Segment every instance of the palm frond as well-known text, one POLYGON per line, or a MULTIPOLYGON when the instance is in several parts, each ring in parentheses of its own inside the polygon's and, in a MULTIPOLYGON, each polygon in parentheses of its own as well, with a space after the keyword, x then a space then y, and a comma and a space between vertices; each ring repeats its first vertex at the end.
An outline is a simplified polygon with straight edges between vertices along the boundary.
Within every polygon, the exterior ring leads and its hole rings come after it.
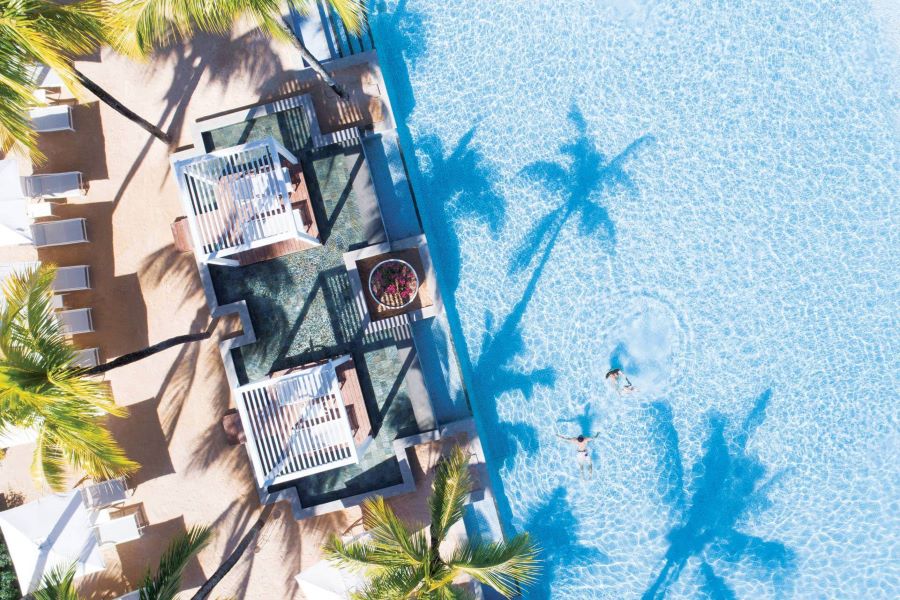
POLYGON ((41 584, 41 589, 32 593, 30 597, 34 600, 82 600, 75 589, 74 581, 77 567, 73 564, 66 566, 61 565, 53 569, 44 575, 41 584))
POLYGON ((424 573, 422 567, 401 567, 382 572, 371 579, 364 588, 351 596, 356 600, 405 600, 412 597, 423 581, 424 573))
POLYGON ((538 551, 527 534, 523 533, 508 542, 482 542, 478 540, 470 540, 460 546, 447 563, 452 570, 468 574, 475 579, 493 588, 498 592, 508 598, 516 594, 518 585, 527 586, 535 581, 540 569, 540 563, 537 556, 538 551))
POLYGON ((448 584, 436 589, 428 594, 421 597, 421 600, 475 600, 476 597, 468 591, 458 586, 448 584))
POLYGON ((7 153, 14 152, 22 156, 29 156, 36 162, 41 163, 46 159, 38 148, 36 135, 28 117, 28 110, 34 102, 34 96, 29 88, 31 84, 26 68, 8 50, 8 45, 0 39, 0 53, 4 58, 0 63, 0 152, 7 153))
POLYGON ((102 20, 105 10, 100 0, 83 0, 67 4, 62 4, 49 0, 18 0, 3 3, 0 13, 0 39, 16 48, 19 54, 32 62, 45 64, 58 73, 68 87, 76 91, 80 87, 72 68, 72 58, 97 50, 104 39, 102 20))
POLYGON ((338 567, 353 570, 376 570, 385 566, 373 561, 372 556, 374 549, 370 543, 360 541, 348 543, 343 542, 338 535, 332 535, 323 547, 324 556, 338 567))
POLYGON ((194 526, 185 533, 172 540, 160 560, 156 573, 152 575, 148 570, 144 578, 140 592, 140 600, 173 600, 180 590, 183 573, 190 560, 208 544, 211 538, 212 530, 208 527, 194 526))
POLYGON ((237 16, 238 7, 230 0, 219 2, 215 0, 122 0, 104 17, 110 44, 119 51, 133 57, 146 57, 155 49, 163 47, 175 40, 190 38, 197 30, 223 34, 228 32, 237 16))
POLYGON ((378 560, 382 563, 393 560, 398 565, 405 565, 414 566, 422 564, 428 556, 427 540, 421 535, 412 534, 408 527, 401 521, 380 496, 365 502, 363 506, 363 524, 372 537, 373 550, 378 560))
MULTIPOLYGON (((348 31, 352 34, 358 36, 361 34, 363 25, 366 21, 367 12, 365 0, 325 0, 329 6, 339 17, 348 31)), ((299 13, 306 15, 315 7, 315 0, 289 0, 290 2, 299 13)))
POLYGON ((52 310, 52 285, 55 278, 55 267, 44 265, 39 268, 18 272, 7 278, 3 287, 3 306, 0 310, 0 427, 16 426, 34 429, 39 433, 31 469, 35 478, 55 490, 63 490, 68 465, 80 469, 91 476, 104 479, 129 474, 139 467, 129 459, 102 423, 106 415, 125 415, 126 409, 115 406, 106 383, 88 376, 86 370, 73 364, 76 353, 64 336, 52 310))
POLYGON ((430 532, 432 545, 437 546, 445 537, 451 526, 462 518, 463 507, 467 496, 471 490, 471 480, 468 463, 468 456, 458 446, 453 449, 449 455, 441 459, 438 464, 429 502, 431 521, 430 532))
POLYGON ((67 464, 96 479, 108 479, 131 474, 140 466, 128 458, 109 432, 99 424, 93 410, 78 403, 62 403, 53 407, 50 413, 44 416, 39 425, 35 459, 31 468, 36 480, 46 482, 54 491, 62 491, 66 485, 64 477, 67 464))

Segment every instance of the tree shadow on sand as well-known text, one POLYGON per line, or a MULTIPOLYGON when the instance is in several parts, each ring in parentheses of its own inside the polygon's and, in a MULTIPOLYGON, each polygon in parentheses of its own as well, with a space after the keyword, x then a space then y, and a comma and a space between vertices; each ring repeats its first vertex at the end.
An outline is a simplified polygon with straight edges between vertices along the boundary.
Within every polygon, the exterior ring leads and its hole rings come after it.
POLYGON ((668 404, 655 402, 649 408, 655 445, 659 450, 660 474, 658 492, 668 508, 673 525, 667 536, 670 544, 659 572, 642 596, 644 600, 662 599, 679 578, 686 565, 694 559, 699 561, 699 576, 704 592, 712 599, 735 598, 734 592, 718 569, 723 565, 750 567, 759 578, 769 580, 777 592, 783 592, 794 566, 794 552, 782 543, 747 534, 739 529, 744 522, 769 507, 768 494, 784 475, 783 471, 765 479, 766 469, 759 459, 747 453, 748 440, 765 418, 765 411, 771 397, 771 390, 767 390, 756 399, 752 409, 740 427, 726 434, 727 421, 722 415, 710 414, 709 431, 702 458, 693 467, 693 485, 686 489, 678 436, 668 404))

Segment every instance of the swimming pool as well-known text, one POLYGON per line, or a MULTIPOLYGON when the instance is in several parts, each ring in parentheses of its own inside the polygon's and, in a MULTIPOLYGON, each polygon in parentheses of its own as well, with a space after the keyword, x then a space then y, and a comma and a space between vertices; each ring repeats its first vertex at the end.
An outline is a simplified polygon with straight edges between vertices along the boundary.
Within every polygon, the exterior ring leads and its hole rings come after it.
POLYGON ((402 0, 378 3, 372 24, 419 205, 434 256, 507 528, 532 532, 544 548, 545 571, 533 598, 895 598, 900 596, 900 477, 897 467, 899 245, 897 238, 900 156, 897 33, 868 2, 723 3, 557 2, 402 0), (594 477, 581 480, 573 448, 554 436, 593 432, 594 477), (602 380, 610 365, 626 370, 639 392, 619 397, 602 380))

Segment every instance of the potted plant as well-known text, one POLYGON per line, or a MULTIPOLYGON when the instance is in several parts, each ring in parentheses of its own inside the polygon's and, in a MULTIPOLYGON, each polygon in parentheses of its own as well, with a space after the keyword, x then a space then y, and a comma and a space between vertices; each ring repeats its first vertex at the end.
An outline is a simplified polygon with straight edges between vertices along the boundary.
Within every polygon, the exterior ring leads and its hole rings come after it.
POLYGON ((419 280, 414 268, 408 262, 398 259, 387 259, 377 264, 369 274, 369 291, 373 299, 382 307, 393 310, 404 308, 414 301, 417 295, 419 287, 419 280))

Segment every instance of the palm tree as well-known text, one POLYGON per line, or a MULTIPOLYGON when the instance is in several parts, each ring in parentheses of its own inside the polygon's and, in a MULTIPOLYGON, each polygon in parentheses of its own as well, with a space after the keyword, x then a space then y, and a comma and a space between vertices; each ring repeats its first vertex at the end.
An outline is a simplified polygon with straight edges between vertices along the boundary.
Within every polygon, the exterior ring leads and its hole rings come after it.
POLYGON ((74 364, 75 352, 66 340, 52 311, 52 283, 55 277, 55 268, 47 265, 13 274, 6 280, 3 290, 4 305, 0 311, 0 429, 21 428, 36 431, 37 437, 32 472, 35 479, 55 490, 64 490, 66 465, 76 468, 94 478, 103 479, 127 475, 140 466, 129 459, 101 422, 107 415, 124 416, 127 412, 113 403, 107 384, 87 375, 86 370, 74 364))
MULTIPOLYGON (((112 45, 130 55, 143 57, 174 39, 190 37, 196 30, 218 33, 228 33, 236 20, 242 17, 250 17, 263 32, 277 40, 290 43, 298 50, 303 58, 331 89, 342 98, 347 98, 346 93, 334 80, 322 65, 283 21, 281 0, 218 0, 211 2, 200 0, 125 0, 117 3, 109 21, 112 45)), ((365 0, 327 0, 328 5, 336 12, 350 33, 357 35, 361 33, 366 13, 365 0)), ((314 0, 288 0, 289 4, 301 14, 307 14, 315 5, 314 0)))
POLYGON ((43 160, 43 156, 37 148, 36 137, 28 118, 28 110, 34 101, 31 79, 27 67, 23 61, 17 58, 16 47, 4 36, 0 35, 0 97, 0 152, 6 153, 18 146, 24 147, 37 160, 43 160))
POLYGON ((214 327, 210 326, 206 331, 195 333, 179 335, 169 338, 158 343, 136 351, 122 355, 106 363, 100 364, 86 369, 86 375, 98 375, 119 367, 136 362, 170 348, 183 344, 209 339, 212 335, 214 327))
POLYGON ((195 594, 191 600, 205 600, 213 590, 239 561, 242 555, 259 536, 265 524, 274 511, 276 503, 269 503, 264 506, 253 526, 246 532, 232 552, 195 594))
POLYGON ((76 571, 76 567, 74 563, 68 566, 61 565, 56 567, 44 575, 41 588, 30 595, 33 600, 82 600, 76 589, 74 582, 76 571))
POLYGON ((439 548, 452 526, 462 518, 463 506, 471 489, 468 456, 457 447, 438 464, 429 504, 431 524, 427 532, 403 523, 381 497, 364 502, 364 524, 372 540, 345 543, 335 535, 328 541, 324 549, 327 557, 341 567, 363 571, 369 578, 366 587, 355 596, 360 600, 403 599, 451 599, 468 597, 465 591, 451 584, 458 576, 467 575, 491 587, 508 598, 516 594, 520 585, 529 585, 536 580, 539 568, 536 548, 526 533, 520 534, 508 542, 485 542, 476 539, 465 542, 447 557, 441 555, 439 548))
MULTIPOLYGON (((185 533, 173 539, 162 556, 155 573, 151 574, 149 568, 144 578, 139 592, 141 600, 174 600, 180 590, 183 573, 189 561, 208 544, 211 536, 211 528, 195 526, 185 533)), ((78 595, 74 585, 75 573, 75 564, 68 567, 58 567, 44 576, 42 588, 31 595, 34 600, 82 600, 82 596, 78 595)))
POLYGON ((189 561, 193 557, 209 543, 211 536, 211 528, 194 526, 187 532, 172 540, 161 558, 155 573, 151 575, 149 569, 145 576, 140 591, 140 600, 174 600, 180 589, 183 574, 189 561))
MULTIPOLYGON (((0 76, 0 98, 6 99, 13 93, 24 94, 27 106, 29 98, 33 104, 34 83, 27 79, 27 68, 36 63, 45 64, 57 72, 66 85, 74 90, 84 87, 121 114, 164 142, 171 143, 170 136, 126 107, 76 68, 72 58, 96 51, 105 40, 106 6, 99 0, 82 0, 64 5, 51 0, 0 0, 0 48, 3 52, 2 62, 12 62, 11 68, 26 70, 25 86, 20 78, 13 79, 0 76)), ((0 122, 0 140, 13 139, 34 150, 34 138, 29 123, 27 133, 21 128, 21 120, 28 121, 23 110, 20 121, 11 121, 4 116, 0 122)), ((4 107, 3 112, 25 108, 16 102, 4 107)))

